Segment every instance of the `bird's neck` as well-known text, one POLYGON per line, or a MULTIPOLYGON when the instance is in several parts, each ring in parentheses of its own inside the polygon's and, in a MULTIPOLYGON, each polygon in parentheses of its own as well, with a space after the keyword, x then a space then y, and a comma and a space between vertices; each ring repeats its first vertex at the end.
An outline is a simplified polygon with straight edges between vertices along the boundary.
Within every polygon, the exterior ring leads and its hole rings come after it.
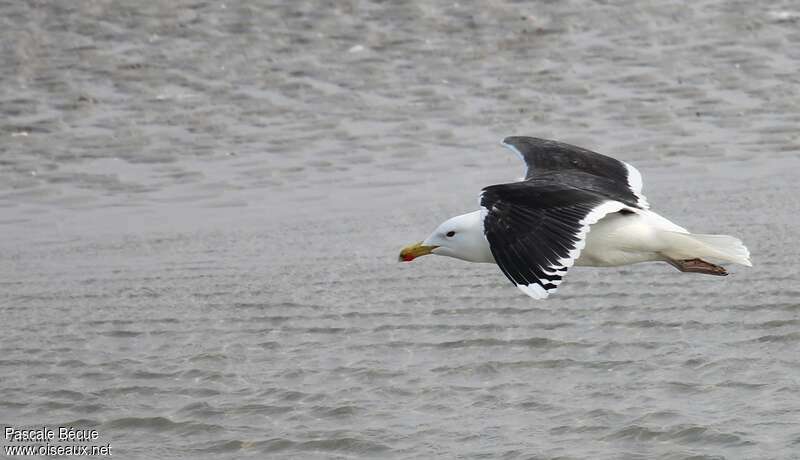
POLYGON ((487 263, 495 263, 490 247, 484 233, 483 218, 481 209, 461 216, 467 223, 468 230, 465 236, 468 241, 468 247, 461 258, 470 262, 487 263))

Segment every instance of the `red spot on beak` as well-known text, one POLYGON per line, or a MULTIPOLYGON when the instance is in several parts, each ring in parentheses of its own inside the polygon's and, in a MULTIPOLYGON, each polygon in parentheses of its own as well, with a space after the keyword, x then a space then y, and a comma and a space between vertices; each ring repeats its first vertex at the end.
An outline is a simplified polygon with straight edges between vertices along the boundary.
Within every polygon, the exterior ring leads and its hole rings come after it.
POLYGON ((405 262, 409 262, 414 260, 415 258, 413 255, 409 254, 404 254, 402 257, 403 261, 405 262))

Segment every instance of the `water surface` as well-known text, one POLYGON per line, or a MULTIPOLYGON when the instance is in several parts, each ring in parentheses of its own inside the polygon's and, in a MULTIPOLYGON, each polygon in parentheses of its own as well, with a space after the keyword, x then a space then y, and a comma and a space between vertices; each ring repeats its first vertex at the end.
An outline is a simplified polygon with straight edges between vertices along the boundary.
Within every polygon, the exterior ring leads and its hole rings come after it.
POLYGON ((795 2, 534 2, 353 2, 166 2, 144 5, 113 1, 5 3, 0 5, 0 243, 0 424, 13 426, 68 425, 95 428, 120 458, 572 458, 577 459, 800 458, 800 304, 797 200, 800 141, 800 10, 795 2), (497 143, 509 134, 555 138, 616 156, 639 167, 653 208, 696 232, 737 234, 752 249, 754 268, 733 267, 727 278, 681 274, 663 264, 572 271, 556 295, 541 303, 519 294, 495 267, 430 257, 408 264, 395 263, 400 246, 424 238, 441 220, 475 209, 480 187, 520 177, 523 166, 497 143))

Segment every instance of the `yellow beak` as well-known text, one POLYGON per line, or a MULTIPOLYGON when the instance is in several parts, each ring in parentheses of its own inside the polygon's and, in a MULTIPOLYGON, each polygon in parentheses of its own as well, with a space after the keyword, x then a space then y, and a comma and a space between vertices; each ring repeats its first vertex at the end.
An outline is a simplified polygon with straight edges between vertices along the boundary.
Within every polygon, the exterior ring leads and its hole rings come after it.
POLYGON ((401 249, 399 256, 399 261, 409 262, 413 260, 418 257, 426 255, 431 254, 433 250, 439 246, 427 246, 422 244, 422 242, 418 242, 407 246, 401 249))

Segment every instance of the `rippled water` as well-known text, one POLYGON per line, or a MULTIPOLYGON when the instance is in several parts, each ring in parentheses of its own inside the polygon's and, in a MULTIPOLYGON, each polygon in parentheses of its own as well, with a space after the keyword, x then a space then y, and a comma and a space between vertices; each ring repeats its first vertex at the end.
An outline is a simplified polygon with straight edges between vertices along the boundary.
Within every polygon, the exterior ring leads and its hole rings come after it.
POLYGON ((171 2, 151 3, 96 1, 76 2, 0 2, 0 262, 0 425, 94 427, 118 458, 572 458, 577 459, 800 458, 800 251, 797 246, 800 136, 800 8, 796 2, 431 2, 171 2), (475 208, 480 187, 520 177, 522 166, 497 143, 509 134, 557 138, 617 156, 639 166, 652 207, 694 231, 737 234, 753 251, 754 269, 735 267, 726 279, 681 274, 663 264, 609 269, 573 269, 555 297, 540 303, 519 294, 495 267, 430 257, 408 264, 395 263, 398 247, 424 237, 443 219, 475 208))

